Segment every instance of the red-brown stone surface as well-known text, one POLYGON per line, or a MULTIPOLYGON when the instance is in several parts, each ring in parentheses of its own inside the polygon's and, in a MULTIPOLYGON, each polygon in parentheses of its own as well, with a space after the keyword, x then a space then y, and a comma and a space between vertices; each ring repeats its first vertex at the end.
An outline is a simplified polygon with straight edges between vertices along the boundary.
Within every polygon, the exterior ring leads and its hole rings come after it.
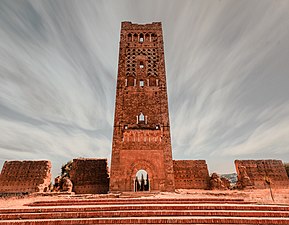
POLYGON ((285 170, 285 168, 281 160, 235 160, 235 165, 238 177, 238 184, 240 188, 247 188, 248 178, 244 182, 244 166, 246 170, 246 176, 249 177, 250 182, 250 186, 257 188, 268 188, 268 181, 270 182, 270 186, 276 188, 289 188, 289 180, 285 170))
POLYGON ((225 190, 229 189, 230 185, 229 179, 228 181, 226 178, 223 177, 222 179, 217 173, 212 173, 211 178, 210 176, 209 186, 211 190, 225 190))
POLYGON ((175 181, 175 188, 178 189, 208 189, 209 175, 207 165, 205 160, 173 160, 174 175, 175 181))
POLYGON ((40 192, 47 191, 51 181, 51 162, 43 160, 41 161, 5 161, 0 176, 0 193, 24 193, 29 192, 27 193, 40 192))
POLYGON ((103 194, 108 192, 109 186, 109 177, 107 163, 107 159, 87 159, 74 159, 72 164, 72 168, 70 172, 70 178, 73 184, 73 191, 77 194, 103 194))
POLYGON ((112 153, 110 185, 110 191, 134 191, 136 173, 142 169, 148 173, 150 186, 150 190, 174 191, 174 177, 172 157, 167 93, 162 28, 161 23, 156 23, 141 25, 128 22, 123 22, 121 28, 118 71, 116 96, 112 153))

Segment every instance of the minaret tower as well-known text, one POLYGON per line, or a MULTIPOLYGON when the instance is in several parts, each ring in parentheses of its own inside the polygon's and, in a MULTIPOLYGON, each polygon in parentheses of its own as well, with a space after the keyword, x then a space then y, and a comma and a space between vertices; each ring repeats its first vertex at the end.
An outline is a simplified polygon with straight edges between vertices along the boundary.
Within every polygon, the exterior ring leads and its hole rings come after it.
POLYGON ((136 191, 136 175, 140 170, 147 172, 148 182, 149 186, 147 190, 154 191, 174 191, 174 178, 170 132, 165 66, 162 27, 160 22, 155 22, 151 24, 133 24, 130 22, 122 22, 121 28, 118 69, 114 124, 110 179, 110 192, 125 191, 136 191))

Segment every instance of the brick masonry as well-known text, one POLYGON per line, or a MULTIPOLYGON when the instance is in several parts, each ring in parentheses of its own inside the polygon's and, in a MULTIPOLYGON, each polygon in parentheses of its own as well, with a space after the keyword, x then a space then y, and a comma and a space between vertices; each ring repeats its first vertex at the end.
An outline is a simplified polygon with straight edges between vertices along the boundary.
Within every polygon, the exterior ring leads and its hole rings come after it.
POLYGON ((73 191, 77 194, 103 194, 108 193, 109 187, 109 176, 107 163, 107 159, 101 159, 95 158, 89 159, 74 159, 72 165, 72 169, 70 173, 70 178, 73 184, 73 191))
POLYGON ((148 173, 150 186, 150 191, 174 191, 174 178, 171 143, 166 80, 163 39, 161 23, 156 23, 141 25, 128 22, 122 22, 120 40, 118 71, 116 96, 112 153, 110 185, 110 191, 114 192, 119 191, 134 191, 136 173, 142 169, 148 173))
POLYGON ((246 169, 247 174, 250 179, 252 183, 253 187, 263 189, 261 188, 266 188, 269 186, 267 185, 266 184, 265 179, 269 179, 271 183, 270 185, 275 188, 289 188, 289 180, 285 170, 285 168, 281 160, 273 160, 269 159, 271 160, 235 160, 235 165, 238 177, 238 180, 241 181, 240 167, 245 167, 246 169))
POLYGON ((1 172, 0 179, 0 193, 25 193, 42 192, 47 191, 51 181, 51 162, 46 160, 42 160, 40 161, 5 161, 1 172))
POLYGON ((208 170, 207 165, 205 160, 173 160, 174 175, 175 181, 175 188, 178 189, 208 189, 209 187, 209 179, 210 179, 208 170))

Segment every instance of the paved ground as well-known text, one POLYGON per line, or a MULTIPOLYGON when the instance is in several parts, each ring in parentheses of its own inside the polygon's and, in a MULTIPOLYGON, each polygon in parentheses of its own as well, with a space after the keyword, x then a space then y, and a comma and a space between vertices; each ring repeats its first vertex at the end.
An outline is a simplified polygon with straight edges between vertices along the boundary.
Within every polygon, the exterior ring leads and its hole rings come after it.
MULTIPOLYGON (((208 197, 237 198, 242 198, 246 201, 253 201, 260 204, 289 204, 289 189, 274 189, 272 190, 274 201, 272 199, 269 189, 257 190, 246 190, 242 191, 234 190, 222 191, 198 190, 194 190, 180 189, 173 193, 168 193, 164 192, 160 193, 153 193, 141 195, 138 194, 136 195, 145 198, 204 198, 208 197)), ((0 198, 0 208, 23 208, 28 207, 22 205, 38 201, 55 201, 63 199, 83 199, 98 198, 117 197, 113 195, 107 196, 109 195, 57 195, 43 196, 34 194, 28 196, 20 197, 0 198)), ((125 198, 133 197, 137 197, 132 193, 125 193, 119 196, 125 198)))

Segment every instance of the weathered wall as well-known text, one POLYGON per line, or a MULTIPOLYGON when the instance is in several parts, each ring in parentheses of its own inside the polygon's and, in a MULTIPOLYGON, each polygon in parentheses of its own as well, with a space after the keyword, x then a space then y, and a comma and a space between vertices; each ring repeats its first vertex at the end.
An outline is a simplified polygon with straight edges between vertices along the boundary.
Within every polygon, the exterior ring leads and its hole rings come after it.
POLYGON ((108 172, 107 159, 99 159, 74 159, 72 165, 72 169, 70 173, 70 178, 73 184, 73 191, 77 194, 103 194, 108 193, 109 187, 109 176, 108 172))
POLYGON ((0 193, 13 193, 28 192, 30 193, 47 191, 51 181, 51 162, 43 160, 44 161, 6 161, 3 166, 0 177, 0 193))
POLYGON ((169 118, 165 66, 162 28, 161 23, 143 24, 133 24, 130 22, 123 22, 121 31, 116 97, 111 167, 110 191, 134 191, 135 177, 138 170, 144 170, 148 173, 151 191, 161 190, 162 191, 174 191, 174 180, 169 118))
POLYGON ((240 173, 241 167, 245 167, 246 168, 246 172, 248 176, 249 177, 253 187, 262 189, 263 188, 268 188, 268 184, 267 186, 265 180, 266 179, 271 181, 271 186, 275 188, 288 188, 289 186, 289 180, 286 173, 284 166, 281 160, 235 160, 235 165, 238 176, 238 182, 242 184, 242 174, 240 173))
POLYGON ((173 160, 174 175, 175 181, 175 188, 178 189, 208 189, 209 181, 209 174, 206 162, 205 160, 173 160))

